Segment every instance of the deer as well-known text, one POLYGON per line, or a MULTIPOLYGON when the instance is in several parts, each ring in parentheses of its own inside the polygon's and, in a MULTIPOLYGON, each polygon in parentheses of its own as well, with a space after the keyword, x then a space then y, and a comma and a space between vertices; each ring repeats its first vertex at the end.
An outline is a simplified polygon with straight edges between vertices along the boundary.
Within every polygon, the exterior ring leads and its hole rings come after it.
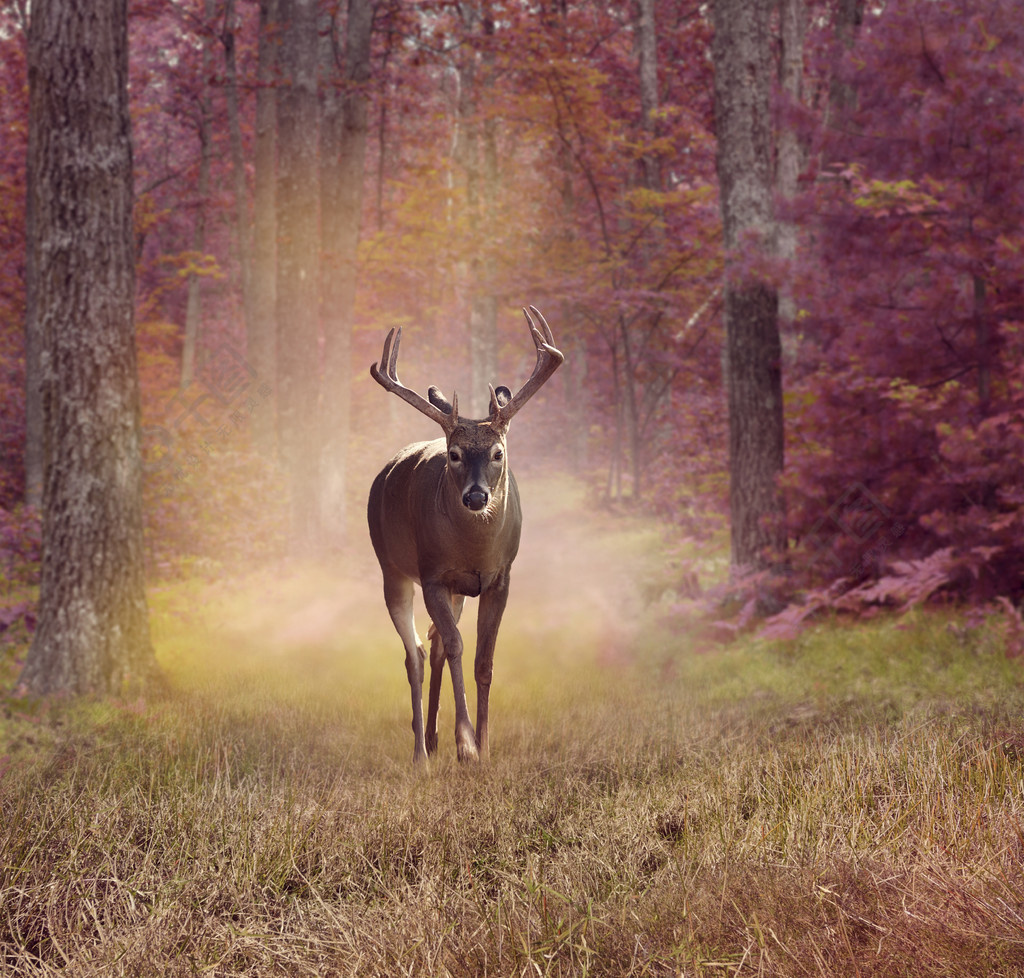
POLYGON ((455 700, 455 738, 458 761, 474 761, 488 757, 488 707, 496 639, 508 598, 510 570, 519 548, 522 520, 520 494, 508 462, 507 435, 510 422, 564 361, 545 318, 532 306, 523 310, 538 356, 531 376, 514 397, 508 387, 488 385, 490 396, 488 418, 479 421, 459 416, 457 393, 450 403, 434 385, 428 388, 427 399, 400 383, 396 372, 402 328, 392 328, 385 339, 381 360, 370 368, 372 379, 439 425, 444 437, 408 445, 390 459, 371 484, 367 509, 370 539, 382 572, 385 604, 403 645, 412 704, 415 762, 422 762, 437 751, 437 719, 443 670, 448 664, 455 700), (470 721, 462 665, 463 641, 457 626, 467 597, 479 598, 477 637, 474 666, 477 695, 476 727, 470 721), (430 679, 426 723, 421 708, 426 652, 415 627, 413 608, 414 584, 418 584, 431 622, 427 635, 430 645, 430 679))

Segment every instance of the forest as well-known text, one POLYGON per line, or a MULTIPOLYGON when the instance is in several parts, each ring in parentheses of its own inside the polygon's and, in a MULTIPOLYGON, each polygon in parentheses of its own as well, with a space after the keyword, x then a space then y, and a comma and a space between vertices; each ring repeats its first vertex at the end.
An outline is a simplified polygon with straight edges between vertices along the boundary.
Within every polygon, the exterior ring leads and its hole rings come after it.
MULTIPOLYGON (((710 21, 702 5, 371 3, 363 14, 322 3, 297 61, 309 75, 292 83, 282 41, 285 6, 209 2, 130 4, 130 98, 135 179, 136 309, 142 404, 148 572, 163 574, 194 556, 259 558, 287 549, 342 548, 366 486, 349 475, 372 470, 382 434, 399 441, 365 373, 388 326, 405 324, 417 379, 482 400, 488 381, 523 367, 530 349, 514 310, 530 302, 545 312, 568 359, 543 408, 516 425, 520 451, 572 471, 605 503, 654 513, 685 536, 714 534, 729 517, 729 462, 722 289, 725 254, 718 197, 710 21), (295 525, 278 461, 307 465, 322 464, 317 520, 295 525), (317 283, 275 302, 275 289, 295 289, 277 268, 282 240, 307 248, 317 283), (302 83, 316 96, 307 108, 283 107, 302 83), (301 176, 292 187, 277 167, 284 158, 301 176), (293 208, 274 200, 280 193, 306 194, 293 208), (363 42, 347 19, 363 16, 363 42)), ((868 599, 900 601, 946 589, 975 601, 1020 597, 1020 363, 1020 34, 1012 4, 925 3, 780 5, 767 29, 773 227, 766 247, 732 250, 778 288, 784 410, 785 594, 842 580, 868 599)), ((33 562, 36 518, 24 345, 26 244, 27 38, 25 6, 2 8, 2 201, 0 498, 8 569, 33 562)))
MULTIPOLYGON (((194 559, 260 559, 284 552, 344 548, 382 439, 398 444, 404 419, 383 405, 365 374, 388 327, 405 324, 411 380, 483 400, 488 382, 525 368, 530 348, 515 309, 533 303, 553 322, 567 365, 539 408, 516 423, 520 454, 573 472, 603 504, 651 513, 688 539, 718 534, 729 521, 729 447, 723 288, 726 253, 719 207, 710 18, 700 3, 593 4, 321 3, 304 37, 286 33, 287 4, 210 1, 129 4, 137 343, 142 406, 147 573, 171 575, 194 559), (312 497, 301 520, 285 500, 303 481, 312 497), (304 290, 285 273, 297 261, 316 269, 304 290)), ((767 585, 782 601, 903 603, 946 591, 975 602, 1019 598, 1021 505, 1020 31, 1013 4, 899 3, 874 7, 847 2, 779 4, 764 29, 771 227, 762 243, 732 242, 729 260, 762 276, 778 291, 785 463, 778 477, 786 580, 767 585)), ((26 390, 27 8, 13 2, 2 7, 0 378, 0 511, 8 576, 38 563, 39 452, 26 390)))
POLYGON ((628 0, 99 0, 74 11, 50 0, 0 0, 0 972, 13 974, 996 975, 1023 969, 1024 614, 1024 23, 1011 0, 628 0), (546 321, 565 361, 512 424, 507 446, 524 496, 523 540, 495 662, 491 761, 456 765, 447 732, 416 774, 408 763, 408 686, 367 534, 366 498, 378 470, 401 446, 439 434, 370 377, 391 328, 402 328, 401 383, 484 418, 500 384, 519 391, 534 365, 530 323, 546 321), (74 207, 59 190, 79 180, 74 207))

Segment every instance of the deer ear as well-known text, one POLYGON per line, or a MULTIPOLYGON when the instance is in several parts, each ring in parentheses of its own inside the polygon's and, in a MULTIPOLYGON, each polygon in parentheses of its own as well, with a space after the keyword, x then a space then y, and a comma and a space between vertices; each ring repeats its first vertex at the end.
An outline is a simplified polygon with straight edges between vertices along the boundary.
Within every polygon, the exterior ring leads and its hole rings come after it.
POLYGON ((489 421, 492 425, 500 423, 503 425, 507 423, 501 417, 501 411, 511 400, 511 392, 507 387, 501 386, 495 388, 489 385, 490 395, 489 421))
POLYGON ((435 385, 428 388, 428 398, 431 404, 447 415, 451 415, 453 411, 453 407, 435 385))

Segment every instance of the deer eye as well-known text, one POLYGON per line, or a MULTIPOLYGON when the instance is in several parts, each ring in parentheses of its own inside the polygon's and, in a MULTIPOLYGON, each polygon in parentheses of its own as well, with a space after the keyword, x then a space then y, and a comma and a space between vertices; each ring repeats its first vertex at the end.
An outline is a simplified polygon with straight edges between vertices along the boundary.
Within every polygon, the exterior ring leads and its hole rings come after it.
POLYGON ((449 460, 453 463, 458 465, 461 461, 461 456, 460 452, 456 449, 451 449, 449 452, 449 460))
POLYGON ((500 461, 503 457, 503 452, 500 448, 494 451, 493 458, 494 461, 500 461))

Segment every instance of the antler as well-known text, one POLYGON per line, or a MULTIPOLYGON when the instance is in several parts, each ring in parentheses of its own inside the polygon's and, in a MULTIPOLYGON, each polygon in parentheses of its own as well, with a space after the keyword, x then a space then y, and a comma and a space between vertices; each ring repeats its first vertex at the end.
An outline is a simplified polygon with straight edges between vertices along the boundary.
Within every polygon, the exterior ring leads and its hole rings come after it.
POLYGON ((453 394, 451 414, 446 413, 414 391, 404 386, 398 379, 396 370, 401 334, 401 328, 392 327, 385 340, 380 364, 385 368, 381 372, 377 362, 370 367, 371 376, 384 388, 400 397, 429 418, 437 423, 448 433, 456 426, 458 419, 457 399, 453 394))
POLYGON ((532 375, 519 391, 504 405, 500 404, 494 388, 490 388, 491 396, 490 409, 491 421, 507 424, 511 419, 543 385, 564 361, 564 356, 554 345, 553 334, 547 322, 537 308, 532 305, 522 309, 528 325, 537 351, 537 359, 532 375))

